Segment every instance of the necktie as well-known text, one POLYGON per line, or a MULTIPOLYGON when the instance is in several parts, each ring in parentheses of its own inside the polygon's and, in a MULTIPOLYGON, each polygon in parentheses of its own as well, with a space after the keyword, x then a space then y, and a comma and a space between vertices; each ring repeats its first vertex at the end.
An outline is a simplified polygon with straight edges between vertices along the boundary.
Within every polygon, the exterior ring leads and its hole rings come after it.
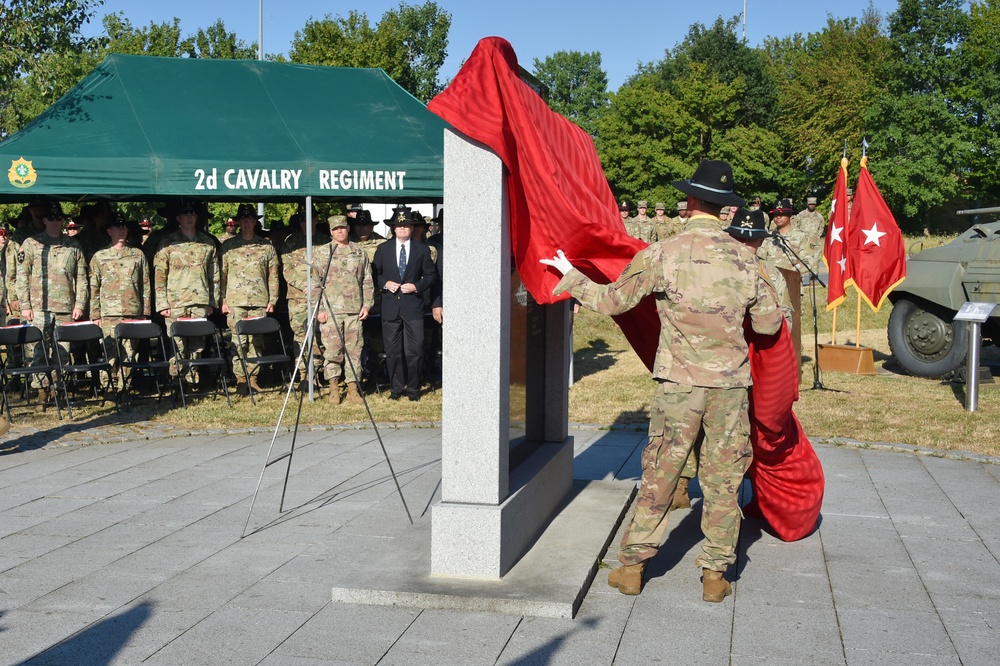
POLYGON ((404 275, 406 268, 406 248, 405 244, 401 244, 400 249, 399 260, 399 264, 398 266, 400 279, 402 279, 404 275))

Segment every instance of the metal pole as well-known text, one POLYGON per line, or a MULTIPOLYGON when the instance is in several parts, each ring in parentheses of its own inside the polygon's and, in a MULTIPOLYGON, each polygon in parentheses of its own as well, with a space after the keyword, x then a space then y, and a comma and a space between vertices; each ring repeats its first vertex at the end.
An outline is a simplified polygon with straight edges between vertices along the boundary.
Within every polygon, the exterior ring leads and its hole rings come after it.
POLYGON ((744 0, 743 5, 743 41, 746 42, 746 13, 747 9, 746 4, 746 0, 744 0))
MULTIPOLYGON (((263 61, 264 59, 263 42, 263 0, 259 0, 259 27, 258 50, 258 60, 263 61)), ((266 221, 263 201, 257 203, 257 214, 263 225, 266 221)))
POLYGON ((977 411, 978 406, 979 370, 981 335, 981 323, 977 321, 969 321, 969 348, 967 358, 966 387, 966 408, 970 413, 977 411))
MULTIPOLYGON (((312 292, 312 265, 313 231, 312 196, 307 194, 305 201, 306 235, 306 262, 308 266, 307 277, 307 312, 313 313, 312 292)), ((308 348, 307 356, 308 392, 310 401, 315 399, 314 391, 315 371, 313 360, 313 349, 315 332, 312 327, 307 327, 307 331, 313 329, 313 335, 307 335, 304 343, 308 348)))

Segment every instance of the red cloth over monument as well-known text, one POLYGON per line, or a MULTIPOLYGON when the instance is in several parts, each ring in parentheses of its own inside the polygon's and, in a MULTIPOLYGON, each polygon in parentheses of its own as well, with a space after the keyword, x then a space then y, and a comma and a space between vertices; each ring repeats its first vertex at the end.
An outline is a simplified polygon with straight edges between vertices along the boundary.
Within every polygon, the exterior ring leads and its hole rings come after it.
MULTIPOLYGON (((495 36, 481 40, 451 84, 428 104, 428 109, 440 116, 461 133, 493 150, 507 168, 512 250, 524 284, 537 303, 552 303, 559 274, 539 262, 562 249, 574 266, 599 283, 613 282, 645 243, 627 235, 591 138, 580 128, 555 112, 520 78, 516 55, 508 42, 495 36)), ((822 495, 822 473, 808 475, 795 479, 802 468, 787 461, 812 459, 816 469, 820 464, 791 411, 791 400, 768 400, 765 408, 758 408, 765 419, 757 429, 763 446, 777 454, 764 457, 755 471, 761 479, 759 508, 781 539, 798 539, 814 529, 822 495), (802 437, 772 436, 774 429, 782 433, 792 426, 802 437), (801 512, 804 497, 813 498, 809 513, 801 512), (797 451, 783 450, 805 442, 797 451)), ((637 307, 615 319, 646 366, 652 368, 661 329, 652 298, 647 298, 637 307)), ((787 392, 794 374, 794 364, 763 362, 773 346, 791 352, 791 340, 786 328, 768 349, 751 356, 751 373, 762 373, 765 386, 770 382, 787 392)), ((454 225, 462 213, 453 211, 449 218, 454 225)))

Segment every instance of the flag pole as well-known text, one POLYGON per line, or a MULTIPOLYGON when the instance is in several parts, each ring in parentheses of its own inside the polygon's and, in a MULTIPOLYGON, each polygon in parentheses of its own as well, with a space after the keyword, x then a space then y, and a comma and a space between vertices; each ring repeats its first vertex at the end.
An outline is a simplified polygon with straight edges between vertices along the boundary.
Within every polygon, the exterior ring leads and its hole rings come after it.
POLYGON ((833 309, 832 322, 832 327, 831 344, 836 346, 836 338, 837 316, 837 312, 838 308, 836 305, 833 309))
POLYGON ((860 348, 861 322, 861 298, 860 291, 855 288, 857 292, 857 308, 856 331, 856 341, 855 346, 860 348))

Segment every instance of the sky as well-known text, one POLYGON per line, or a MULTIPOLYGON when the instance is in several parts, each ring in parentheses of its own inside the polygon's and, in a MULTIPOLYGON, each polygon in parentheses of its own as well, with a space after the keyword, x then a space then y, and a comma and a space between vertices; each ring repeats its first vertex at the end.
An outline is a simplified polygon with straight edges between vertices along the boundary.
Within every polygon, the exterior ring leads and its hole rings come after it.
MULTIPOLYGON (((534 58, 541 60, 558 51, 600 52, 612 92, 637 70, 637 64, 660 60, 666 51, 681 42, 694 22, 709 26, 721 15, 725 20, 743 14, 744 0, 731 0, 610 2, 603 0, 548 1, 544 0, 436 0, 439 7, 452 15, 447 59, 440 73, 443 82, 453 77, 482 37, 501 36, 511 43, 522 66, 532 72, 534 58)), ((179 18, 182 34, 186 36, 222 18, 227 29, 249 44, 258 41, 261 0, 105 0, 85 35, 101 34, 100 18, 107 14, 121 12, 137 27, 179 18)), ((769 37, 821 31, 829 18, 860 17, 870 4, 885 16, 896 10, 898 0, 746 0, 746 39, 751 46, 759 46, 769 37)), ((353 9, 364 11, 374 26, 386 10, 398 7, 401 0, 354 2, 310 0, 263 0, 264 53, 287 53, 295 34, 311 19, 348 14, 353 9)), ((423 0, 408 0, 407 5, 423 4, 423 0)))

